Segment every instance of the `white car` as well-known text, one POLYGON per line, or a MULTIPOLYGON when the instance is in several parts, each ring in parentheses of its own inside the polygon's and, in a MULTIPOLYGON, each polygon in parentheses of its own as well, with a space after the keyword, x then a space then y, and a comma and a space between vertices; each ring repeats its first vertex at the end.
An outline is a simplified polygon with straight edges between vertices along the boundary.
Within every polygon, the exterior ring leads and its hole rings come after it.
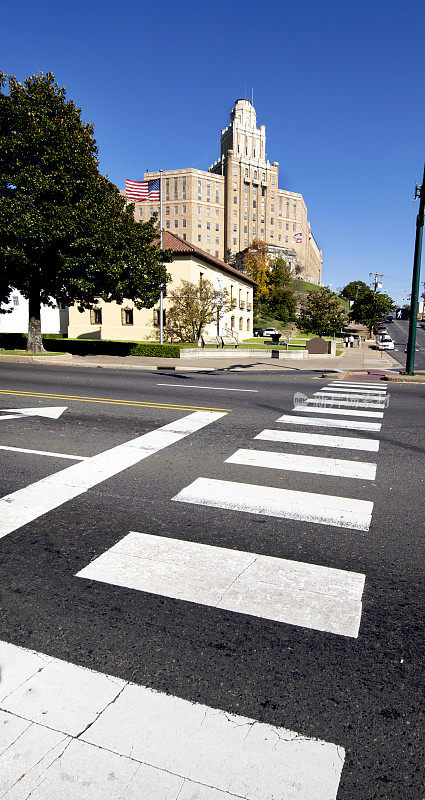
POLYGON ((393 340, 389 335, 383 334, 377 342, 377 349, 380 350, 392 350, 396 347, 393 340))
POLYGON ((277 329, 273 327, 269 327, 269 328, 264 329, 262 335, 264 337, 270 336, 274 334, 278 334, 278 333, 277 329))

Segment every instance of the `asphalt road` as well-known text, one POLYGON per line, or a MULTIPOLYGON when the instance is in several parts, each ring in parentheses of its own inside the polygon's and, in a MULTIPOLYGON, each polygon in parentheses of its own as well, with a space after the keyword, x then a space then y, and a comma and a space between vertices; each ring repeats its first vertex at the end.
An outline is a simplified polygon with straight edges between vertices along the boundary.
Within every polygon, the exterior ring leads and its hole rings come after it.
MULTIPOLYGON (((418 800, 423 797, 423 682, 424 447, 422 437, 425 387, 389 384, 390 398, 379 433, 277 424, 278 416, 292 414, 294 392, 311 395, 330 383, 316 375, 220 373, 163 374, 3 364, 0 368, 0 410, 32 407, 67 406, 59 419, 31 416, 8 419, 0 415, 1 445, 16 450, 1 450, 0 493, 5 496, 76 463, 65 456, 50 458, 24 449, 88 458, 201 410, 225 414, 203 428, 106 479, 1 538, 1 596, 0 639, 174 695, 342 746, 346 753, 338 794, 339 800, 418 800), (77 573, 132 531, 357 573, 366 576, 359 636, 342 635, 143 591, 76 577, 77 573), (373 502, 372 520, 369 531, 172 500, 199 478, 306 492, 319 494, 373 502), (368 480, 301 471, 224 462, 239 449, 327 458, 377 464, 376 479, 368 480), (379 453, 253 439, 264 429, 301 431, 378 439, 379 453)), ((425 348, 425 332, 418 333, 418 343, 425 348)))
MULTIPOLYGON (((389 334, 393 339, 395 343, 395 351, 389 351, 391 356, 397 360, 404 368, 406 365, 406 359, 407 355, 405 351, 407 346, 409 325, 409 320, 396 320, 392 323, 386 323, 387 329, 389 334)), ((425 370, 425 330, 418 325, 416 332, 415 365, 415 369, 425 370)))

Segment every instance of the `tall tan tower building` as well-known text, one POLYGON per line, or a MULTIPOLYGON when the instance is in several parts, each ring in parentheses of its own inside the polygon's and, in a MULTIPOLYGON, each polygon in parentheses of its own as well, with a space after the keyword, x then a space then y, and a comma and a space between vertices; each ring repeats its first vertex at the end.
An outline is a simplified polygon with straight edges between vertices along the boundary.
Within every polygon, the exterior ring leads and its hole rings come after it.
MULTIPOLYGON (((254 239, 263 239, 272 253, 281 252, 286 260, 301 268, 302 276, 315 283, 321 282, 322 254, 315 242, 307 216, 307 207, 301 194, 279 188, 279 162, 270 163, 266 155, 266 133, 264 124, 258 127, 254 106, 248 99, 238 99, 231 112, 229 126, 221 131, 221 155, 219 160, 206 171, 192 169, 164 171, 162 175, 162 211, 163 227, 179 235, 217 257, 224 259, 229 252, 235 255, 244 251, 254 239)), ((159 203, 136 203, 136 213, 139 218, 146 219, 159 209, 159 203)), ((160 177, 158 172, 145 172, 144 181, 160 177)))

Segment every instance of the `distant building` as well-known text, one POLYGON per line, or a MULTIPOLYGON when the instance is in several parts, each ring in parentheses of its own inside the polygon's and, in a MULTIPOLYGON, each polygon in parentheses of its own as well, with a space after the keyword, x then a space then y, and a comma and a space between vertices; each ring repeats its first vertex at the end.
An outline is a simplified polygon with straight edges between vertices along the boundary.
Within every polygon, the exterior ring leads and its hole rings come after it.
MULTIPOLYGON (((163 248, 173 250, 173 261, 166 266, 173 279, 166 285, 168 294, 180 286, 183 279, 197 284, 202 280, 209 280, 216 290, 227 290, 229 298, 232 302, 232 309, 220 315, 205 328, 205 335, 210 336, 236 334, 240 341, 251 337, 253 324, 253 289, 255 282, 245 274, 173 233, 165 231, 163 235, 163 248)), ((145 341, 158 340, 159 328, 159 308, 158 304, 152 309, 137 309, 131 301, 125 301, 121 306, 113 302, 107 303, 100 300, 95 308, 80 312, 76 306, 69 307, 69 325, 68 334, 70 338, 82 338, 145 341)), ((164 323, 171 300, 166 296, 164 300, 164 323)))
MULTIPOLYGON (((281 252, 284 258, 291 254, 290 260, 301 268, 302 277, 317 284, 321 283, 322 254, 312 233, 303 196, 299 193, 278 188, 279 162, 270 163, 266 156, 266 140, 265 125, 257 126, 255 109, 248 99, 238 99, 231 113, 229 126, 221 131, 221 157, 206 171, 191 168, 162 171, 162 212, 163 228, 176 234, 222 260, 230 253, 235 255, 244 251, 255 238, 264 241, 272 252, 281 252)), ((135 217, 145 221, 159 211, 159 202, 136 202, 135 217)), ((157 172, 144 172, 144 180, 153 180, 161 175, 157 172)))

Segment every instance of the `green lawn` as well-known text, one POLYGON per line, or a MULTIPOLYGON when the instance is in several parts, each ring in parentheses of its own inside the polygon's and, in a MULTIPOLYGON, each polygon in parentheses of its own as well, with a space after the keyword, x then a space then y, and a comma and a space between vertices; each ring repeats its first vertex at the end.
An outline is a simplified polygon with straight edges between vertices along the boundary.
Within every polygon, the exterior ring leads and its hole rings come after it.
POLYGON ((25 350, 15 349, 9 349, 11 350, 0 348, 0 355, 12 355, 35 356, 49 356, 64 355, 64 352, 47 351, 43 353, 29 353, 25 350))

